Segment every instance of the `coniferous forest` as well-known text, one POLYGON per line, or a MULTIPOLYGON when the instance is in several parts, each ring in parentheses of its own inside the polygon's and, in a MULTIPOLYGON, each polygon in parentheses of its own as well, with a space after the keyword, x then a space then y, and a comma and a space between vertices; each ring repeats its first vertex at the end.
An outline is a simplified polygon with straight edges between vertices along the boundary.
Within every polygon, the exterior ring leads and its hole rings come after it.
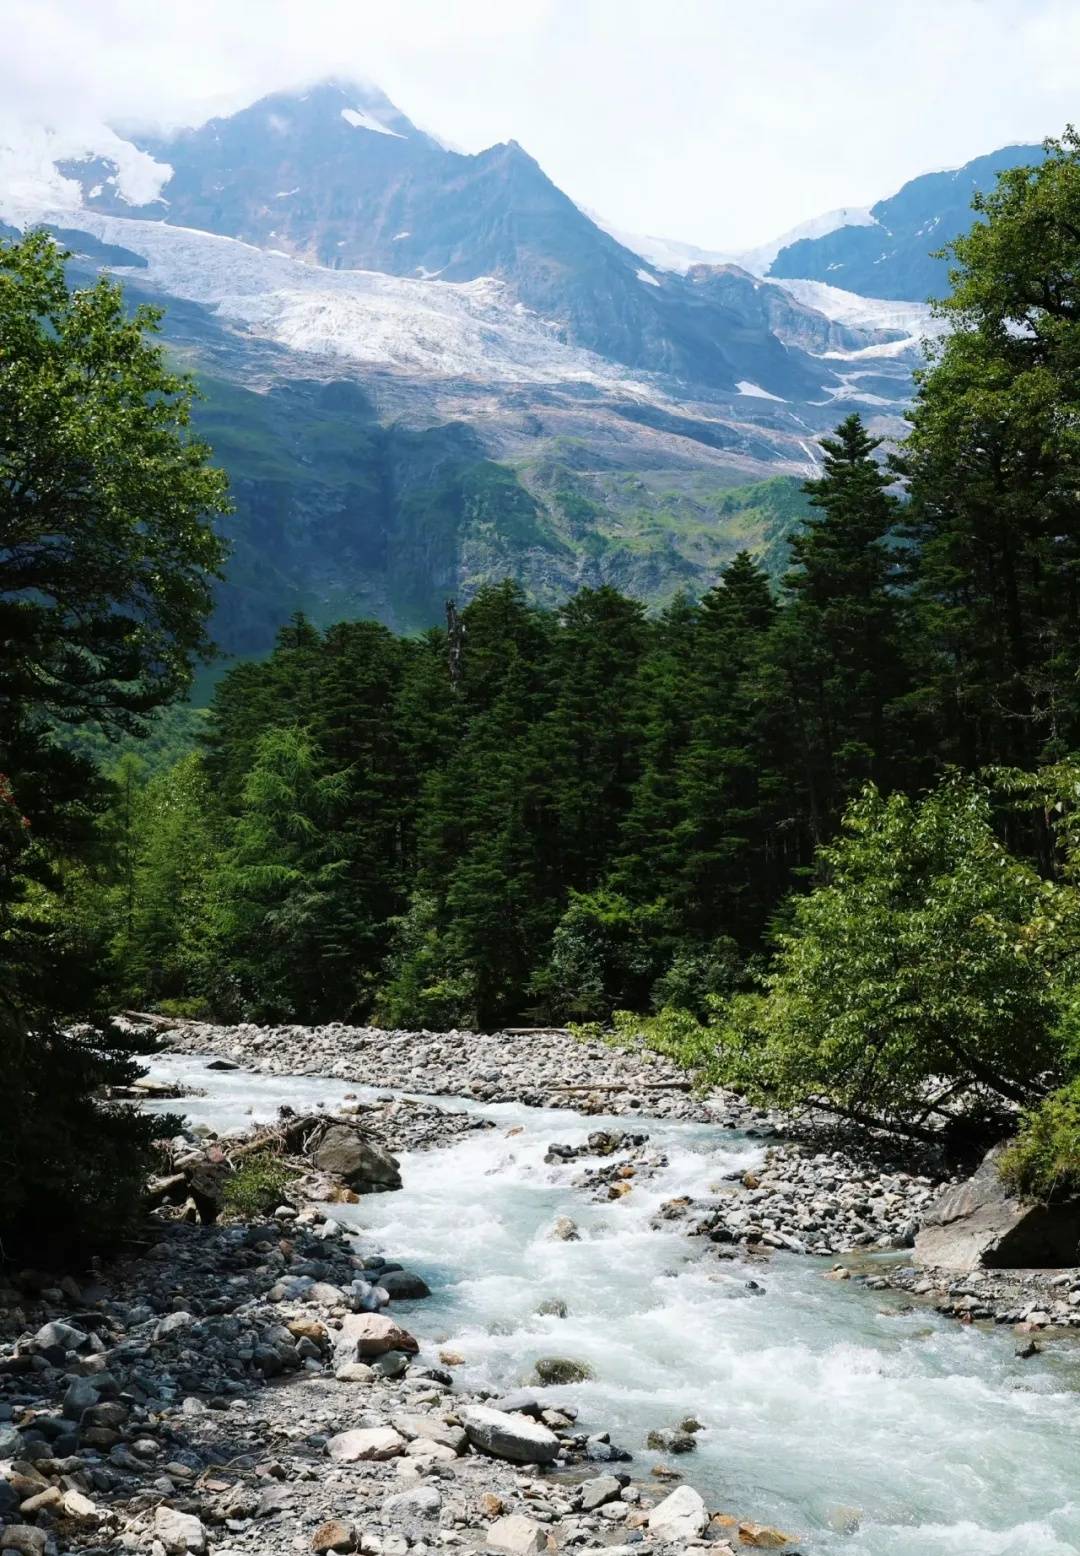
POLYGON ((744 552, 700 599, 679 596, 658 614, 608 588, 581 591, 556 611, 537 609, 512 582, 487 586, 427 633, 405 638, 370 620, 319 629, 296 616, 268 658, 231 667, 178 759, 140 757, 139 738, 182 689, 204 644, 205 574, 222 563, 209 519, 225 501, 208 453, 186 433, 185 389, 144 337, 154 319, 126 320, 108 282, 72 304, 48 245, 33 238, 3 249, 1 298, 22 354, 0 377, 5 541, 0 576, 5 628, 0 859, 6 1043, 25 1046, 47 1026, 58 1054, 72 1016, 127 1005, 261 1022, 344 1020, 400 1027, 495 1027, 514 1020, 630 1024, 688 1059, 781 1101, 822 1100, 844 1113, 919 1134, 943 1107, 978 1124, 1033 1106, 1010 1169, 1028 1186, 1080 1177, 1078 849, 1080 682, 1080 142, 1070 131, 1038 168, 1006 171, 952 251, 953 290, 940 306, 948 329, 926 360, 903 446, 886 451, 853 415, 828 439, 780 587, 744 552), (51 461, 20 469, 46 394, 87 395, 86 364, 112 340, 115 402, 49 432, 51 461), (143 449, 154 493, 107 478, 93 438, 143 449), (125 738, 122 756, 83 744, 74 725, 125 738), (32 482, 53 481, 59 519, 42 519, 32 482), (60 477, 74 468, 82 508, 60 477))

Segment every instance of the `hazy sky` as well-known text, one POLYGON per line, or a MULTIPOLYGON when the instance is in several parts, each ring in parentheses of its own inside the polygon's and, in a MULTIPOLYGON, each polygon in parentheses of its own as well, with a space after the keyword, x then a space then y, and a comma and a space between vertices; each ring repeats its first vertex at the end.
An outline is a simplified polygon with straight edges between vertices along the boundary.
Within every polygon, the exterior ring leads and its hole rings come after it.
POLYGON ((53 122, 93 119, 194 123, 272 90, 331 74, 373 78, 418 123, 468 151, 515 137, 568 193, 624 230, 667 236, 721 249, 747 246, 839 204, 869 204, 920 171, 954 165, 1008 142, 1041 139, 1080 115, 1080 0, 379 0, 0 0, 4 105, 53 122))

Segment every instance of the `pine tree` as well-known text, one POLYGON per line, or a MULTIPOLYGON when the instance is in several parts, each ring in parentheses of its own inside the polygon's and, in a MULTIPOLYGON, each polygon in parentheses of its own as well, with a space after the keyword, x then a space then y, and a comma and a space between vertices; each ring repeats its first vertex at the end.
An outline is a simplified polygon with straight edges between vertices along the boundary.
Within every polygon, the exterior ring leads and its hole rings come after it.
POLYGON ((819 515, 809 518, 791 540, 793 567, 784 580, 784 606, 774 635, 773 656, 778 691, 790 708, 793 753, 798 761, 791 778, 801 787, 811 840, 817 845, 834 832, 845 800, 869 780, 888 790, 903 778, 902 700, 910 687, 902 607, 894 584, 898 569, 894 538, 899 519, 898 502, 888 489, 894 477, 873 458, 881 442, 869 437, 858 415, 851 415, 823 443, 824 473, 805 487, 819 515))
POLYGON ((939 307, 950 327, 921 380, 903 460, 911 491, 911 536, 921 642, 920 697, 934 719, 942 756, 968 767, 1003 761, 1030 768, 1080 744, 1080 693, 1075 672, 1080 650, 1080 436, 1077 431, 1080 381, 1080 137, 1070 129, 1038 167, 1010 169, 999 176, 997 187, 974 202, 981 219, 951 247, 953 292, 939 307))

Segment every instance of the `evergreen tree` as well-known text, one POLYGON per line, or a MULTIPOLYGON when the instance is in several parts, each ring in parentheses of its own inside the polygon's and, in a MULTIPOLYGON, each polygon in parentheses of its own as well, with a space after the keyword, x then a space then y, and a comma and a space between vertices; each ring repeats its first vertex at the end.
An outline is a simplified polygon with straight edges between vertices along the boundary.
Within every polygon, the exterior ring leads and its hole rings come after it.
POLYGON ((927 649, 921 664, 920 692, 936 723, 939 747, 946 758, 969 767, 1000 760, 1028 768, 1080 743, 1080 699, 1076 671, 1080 647, 1080 431, 1080 138, 1070 129, 1039 166, 1003 172, 994 191, 975 198, 981 220, 951 246, 953 293, 939 306, 949 328, 919 386, 903 467, 908 475, 920 635, 927 649))
POLYGON ((791 540, 793 567, 784 580, 785 607, 778 621, 773 648, 776 693, 786 704, 791 718, 792 752, 797 764, 790 777, 800 787, 811 839, 817 845, 834 832, 844 803, 866 780, 888 789, 904 778, 904 737, 899 726, 903 699, 909 688, 902 608, 893 583, 897 568, 893 539, 899 517, 897 500, 887 491, 893 477, 873 457, 881 442, 869 437, 857 413, 841 423, 832 439, 823 440, 824 472, 805 487, 819 515, 807 519, 791 540))
POLYGON ((256 1020, 321 1019, 352 1012, 357 970, 348 888, 348 861, 343 846, 341 821, 348 781, 342 772, 328 770, 307 733, 294 726, 268 730, 257 745, 255 760, 245 780, 240 809, 229 830, 229 839, 211 883, 210 934, 215 950, 216 981, 211 991, 218 1005, 256 1020))

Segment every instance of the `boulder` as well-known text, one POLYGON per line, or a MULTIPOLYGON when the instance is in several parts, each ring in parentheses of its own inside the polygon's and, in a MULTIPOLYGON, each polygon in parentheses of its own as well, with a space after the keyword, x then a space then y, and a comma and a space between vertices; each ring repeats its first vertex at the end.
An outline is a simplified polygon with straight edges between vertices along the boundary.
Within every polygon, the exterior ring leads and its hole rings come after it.
POLYGON ((388 1427, 350 1429, 330 1438, 325 1448, 329 1457, 340 1463, 382 1461, 402 1455, 405 1447, 405 1440, 399 1433, 388 1427))
POLYGON ((351 1189, 362 1192, 377 1192, 401 1188, 401 1179, 398 1159, 354 1125, 336 1122, 326 1126, 310 1152, 313 1163, 319 1170, 341 1177, 351 1189))
POLYGON ((156 1510, 154 1520, 154 1533, 169 1556, 186 1556, 190 1553, 201 1556, 207 1547, 207 1536, 204 1526, 198 1517, 161 1504, 156 1510))
POLYGON ((580 1510, 586 1512, 594 1511, 605 1504, 619 1499, 623 1485, 627 1478, 608 1474, 595 1477, 581 1483, 578 1489, 580 1510))
POLYGON ((539 1358, 535 1364, 536 1381, 545 1386, 569 1385, 585 1381, 593 1376, 593 1371, 589 1364, 562 1357, 539 1358))
POLYGON ((45 1530, 28 1525, 15 1524, 7 1527, 0 1531, 0 1550, 7 1552, 15 1552, 22 1556, 44 1556, 47 1539, 45 1530))
POLYGON ((537 1556, 546 1549, 547 1541, 545 1532, 539 1524, 521 1514, 513 1514, 498 1519, 488 1530, 486 1544, 489 1549, 505 1553, 509 1556, 537 1556))
POLYGON ((429 1286, 419 1275, 406 1270, 384 1272, 379 1279, 379 1285, 388 1295, 394 1301, 422 1299, 432 1295, 429 1286))
POLYGON ((741 1522, 738 1526, 740 1544, 756 1549, 779 1549, 793 1541, 791 1536, 773 1527, 749 1522, 741 1522))
POLYGON ((655 1539, 664 1543, 683 1543, 694 1539, 703 1532, 710 1520, 706 1504, 698 1492, 688 1485, 681 1485, 650 1511, 648 1518, 648 1529, 655 1539))
POLYGON ((442 1498, 438 1489, 431 1485, 422 1485, 411 1489, 393 1494, 384 1502, 382 1510, 384 1517, 399 1518, 410 1516, 433 1517, 440 1512, 442 1498))
POLYGON ((575 1222, 569 1217, 561 1215, 554 1220, 548 1236, 553 1240, 570 1241, 580 1241, 580 1232, 575 1222))
POLYGON ((88 1335, 83 1331, 60 1321, 52 1321, 42 1326, 33 1337, 33 1347, 36 1351, 57 1353, 61 1358, 69 1352, 81 1350, 88 1342, 88 1335))
POLYGON ((473 1406, 464 1415, 463 1424, 470 1443, 475 1447, 496 1457, 523 1464, 548 1464, 555 1461, 559 1448, 558 1438, 546 1427, 521 1414, 512 1414, 484 1406, 473 1406))
POLYGON ((944 1190, 927 1210, 914 1242, 914 1259, 924 1266, 968 1272, 979 1267, 1000 1268, 1061 1267, 1077 1265, 1080 1257, 1080 1199, 1065 1200, 1058 1204, 1042 1205, 1016 1198, 1009 1193, 998 1175, 1002 1146, 991 1149, 972 1178, 944 1190))
POLYGON ((373 1373, 377 1376, 389 1379, 400 1377, 408 1370, 410 1355, 402 1350, 391 1350, 372 1360, 371 1367, 373 1373))
POLYGON ((335 1377, 338 1381, 351 1383, 370 1382, 376 1375, 372 1367, 365 1363, 359 1362, 346 1362, 337 1367, 335 1371, 335 1377))
POLYGON ((332 1519, 319 1526, 314 1532, 311 1538, 311 1548, 319 1556, 326 1556, 326 1553, 346 1553, 355 1550, 357 1543, 357 1534, 355 1526, 350 1522, 338 1519, 332 1519))
POLYGON ((74 1521, 95 1524, 101 1520, 101 1512, 90 1499, 77 1489, 69 1489, 63 1493, 62 1506, 64 1515, 74 1521))
POLYGON ((393 1351, 416 1355, 419 1347, 415 1338, 388 1316, 378 1313, 357 1313, 346 1315, 335 1342, 334 1357, 336 1365, 379 1357, 393 1351))
POLYGON ((410 1440, 420 1439, 440 1444, 451 1449, 455 1455, 463 1453, 467 1444, 466 1434, 460 1426, 449 1424, 438 1417, 408 1414, 394 1417, 392 1422, 393 1428, 410 1440))

